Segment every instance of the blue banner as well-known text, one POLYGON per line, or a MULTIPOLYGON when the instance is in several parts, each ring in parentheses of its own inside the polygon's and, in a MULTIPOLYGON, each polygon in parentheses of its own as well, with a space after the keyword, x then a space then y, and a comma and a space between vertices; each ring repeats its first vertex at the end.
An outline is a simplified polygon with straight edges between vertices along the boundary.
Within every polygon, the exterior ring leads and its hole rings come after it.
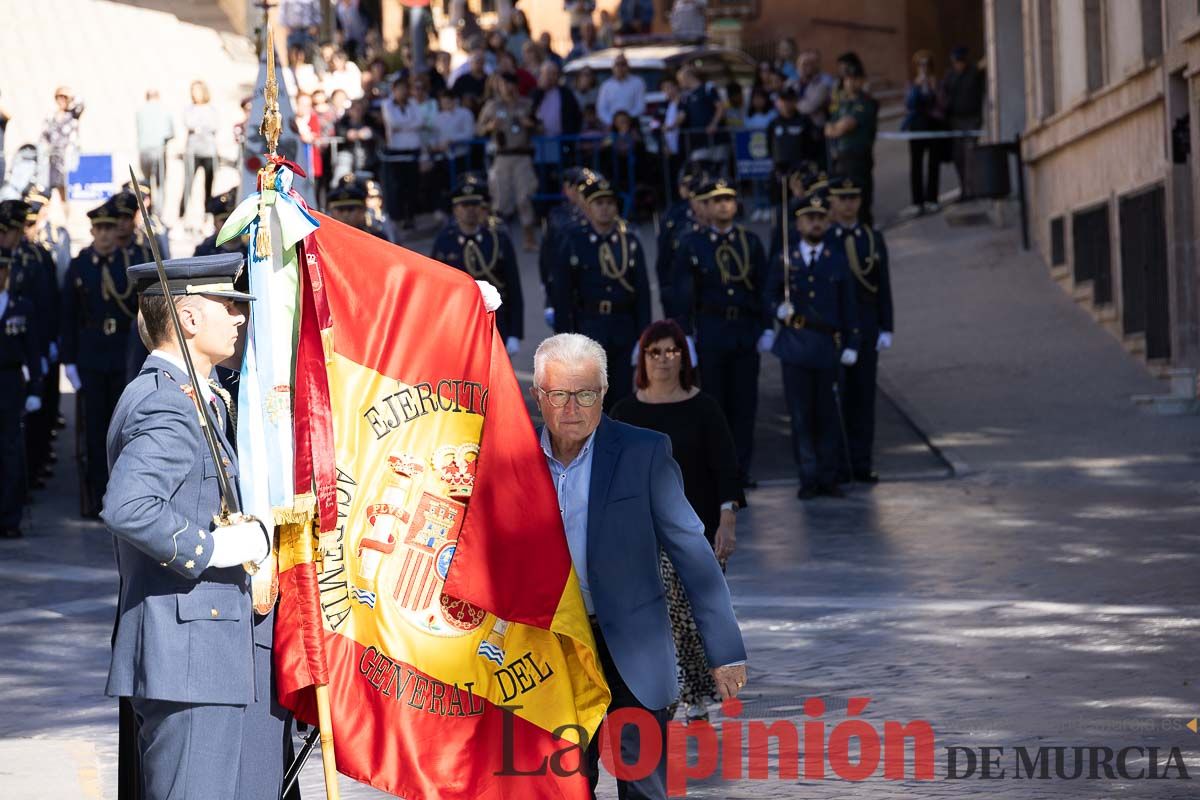
POLYGON ((78 166, 68 175, 68 191, 70 200, 105 200, 117 191, 113 178, 112 154, 80 154, 78 166))
POLYGON ((766 130, 742 130, 735 132, 734 137, 737 173, 739 178, 747 179, 770 177, 773 172, 773 164, 770 155, 766 130))

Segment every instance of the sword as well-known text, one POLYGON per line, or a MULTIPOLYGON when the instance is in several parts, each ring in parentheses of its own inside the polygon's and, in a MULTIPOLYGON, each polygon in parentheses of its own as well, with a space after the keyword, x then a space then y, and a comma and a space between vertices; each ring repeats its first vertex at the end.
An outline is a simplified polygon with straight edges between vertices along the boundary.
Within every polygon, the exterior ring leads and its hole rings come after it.
MULTIPOLYGON (((131 164, 129 169, 140 212, 148 234, 147 238, 155 263, 160 285, 168 302, 166 303, 190 383, 193 388, 191 396, 199 415, 200 426, 217 474, 218 486, 221 499, 221 512, 213 519, 217 525, 224 526, 255 520, 243 514, 238 496, 234 490, 221 456, 221 448, 214 428, 213 421, 209 419, 207 405, 201 398, 200 383, 189 351, 186 345, 180 321, 172 297, 153 225, 147 211, 141 189, 131 164)), ((251 562, 246 562, 243 566, 252 576, 259 568, 251 562)))
POLYGON ((781 182, 782 190, 781 224, 784 275, 783 280, 784 299, 777 312, 777 316, 785 323, 794 315, 794 307, 790 300, 790 271, 791 267, 789 233, 789 227, 791 223, 789 216, 789 193, 788 178, 786 175, 781 182))

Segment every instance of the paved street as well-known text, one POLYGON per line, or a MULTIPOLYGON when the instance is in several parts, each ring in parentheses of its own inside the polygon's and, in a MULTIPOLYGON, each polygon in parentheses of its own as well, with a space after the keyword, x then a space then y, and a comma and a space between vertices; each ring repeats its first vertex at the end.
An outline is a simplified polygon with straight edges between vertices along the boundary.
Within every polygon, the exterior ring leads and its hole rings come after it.
MULTIPOLYGON (((842 501, 823 500, 801 505, 795 497, 776 365, 764 368, 758 472, 764 483, 739 521, 739 547, 728 576, 751 655, 744 719, 801 721, 805 698, 824 697, 826 736, 845 718, 848 697, 872 699, 862 717, 882 732, 884 721, 927 720, 937 735, 936 781, 925 781, 846 780, 772 781, 696 782, 690 796, 720 798, 900 797, 1195 797, 1190 780, 1010 780, 1015 746, 1150 746, 1182 748, 1189 772, 1200 773, 1200 737, 1182 726, 1199 713, 1200 595, 1196 585, 1200 471, 1200 419, 1161 417, 1135 411, 1129 397, 1163 388, 1056 288, 1037 261, 1018 250, 1016 230, 950 226, 939 216, 900 225, 889 233, 899 321, 895 349, 883 358, 883 381, 892 396, 880 405, 882 483, 842 501), (1005 781, 945 780, 945 747, 1004 746, 1005 781), (946 457, 934 456, 924 436, 946 457)), ((60 470, 50 488, 37 494, 24 540, 0 542, 0 687, 8 706, 0 721, 0 798, 115 797, 115 703, 102 697, 116 582, 108 537, 100 527, 77 520, 70 428, 59 439, 60 470)), ((545 332, 531 301, 527 345, 515 365, 528 374, 533 343, 545 332)), ((305 797, 321 797, 318 758, 304 774, 305 797)), ((382 796, 342 779, 346 799, 382 796)), ((532 261, 524 267, 527 294, 536 294, 532 261)))

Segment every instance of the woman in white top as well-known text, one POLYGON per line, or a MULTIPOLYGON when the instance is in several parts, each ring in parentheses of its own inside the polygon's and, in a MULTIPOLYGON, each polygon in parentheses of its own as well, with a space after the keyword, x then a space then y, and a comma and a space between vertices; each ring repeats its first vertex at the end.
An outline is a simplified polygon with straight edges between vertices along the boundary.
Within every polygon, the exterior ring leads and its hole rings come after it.
POLYGON ((209 89, 203 81, 197 80, 190 85, 191 104, 184 111, 183 122, 187 135, 184 158, 185 177, 183 193, 180 200, 179 217, 184 218, 192 189, 193 181, 199 171, 204 170, 204 194, 201 206, 203 211, 211 195, 217 161, 217 144, 218 116, 211 102, 209 89))
POLYGON ((345 53, 341 50, 335 50, 331 57, 330 70, 325 76, 323 83, 324 88, 331 97, 336 90, 343 90, 350 101, 363 97, 362 74, 357 64, 348 60, 345 53))
POLYGON ((391 96, 381 103, 381 112, 384 124, 387 151, 382 155, 385 199, 388 215, 407 229, 412 229, 419 176, 418 168, 422 142, 423 115, 419 106, 411 102, 409 83, 405 78, 398 78, 391 84, 391 96))

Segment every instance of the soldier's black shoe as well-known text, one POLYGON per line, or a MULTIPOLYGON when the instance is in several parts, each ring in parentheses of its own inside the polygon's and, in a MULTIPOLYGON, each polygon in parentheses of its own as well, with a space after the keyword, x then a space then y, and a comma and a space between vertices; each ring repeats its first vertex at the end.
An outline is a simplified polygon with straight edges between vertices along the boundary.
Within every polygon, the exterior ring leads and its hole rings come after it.
POLYGON ((745 489, 758 489, 758 483, 755 479, 748 475, 741 478, 741 487, 745 489))
POLYGON ((797 493, 797 498, 801 500, 808 500, 816 498, 818 493, 814 487, 808 486, 801 486, 797 493))
POLYGON ((879 476, 877 472, 867 469, 869 470, 856 470, 854 473, 854 480, 859 483, 874 484, 879 482, 879 476))
POLYGON ((821 487, 819 493, 825 496, 833 498, 842 498, 846 497, 845 492, 836 484, 832 484, 830 485, 821 487))

